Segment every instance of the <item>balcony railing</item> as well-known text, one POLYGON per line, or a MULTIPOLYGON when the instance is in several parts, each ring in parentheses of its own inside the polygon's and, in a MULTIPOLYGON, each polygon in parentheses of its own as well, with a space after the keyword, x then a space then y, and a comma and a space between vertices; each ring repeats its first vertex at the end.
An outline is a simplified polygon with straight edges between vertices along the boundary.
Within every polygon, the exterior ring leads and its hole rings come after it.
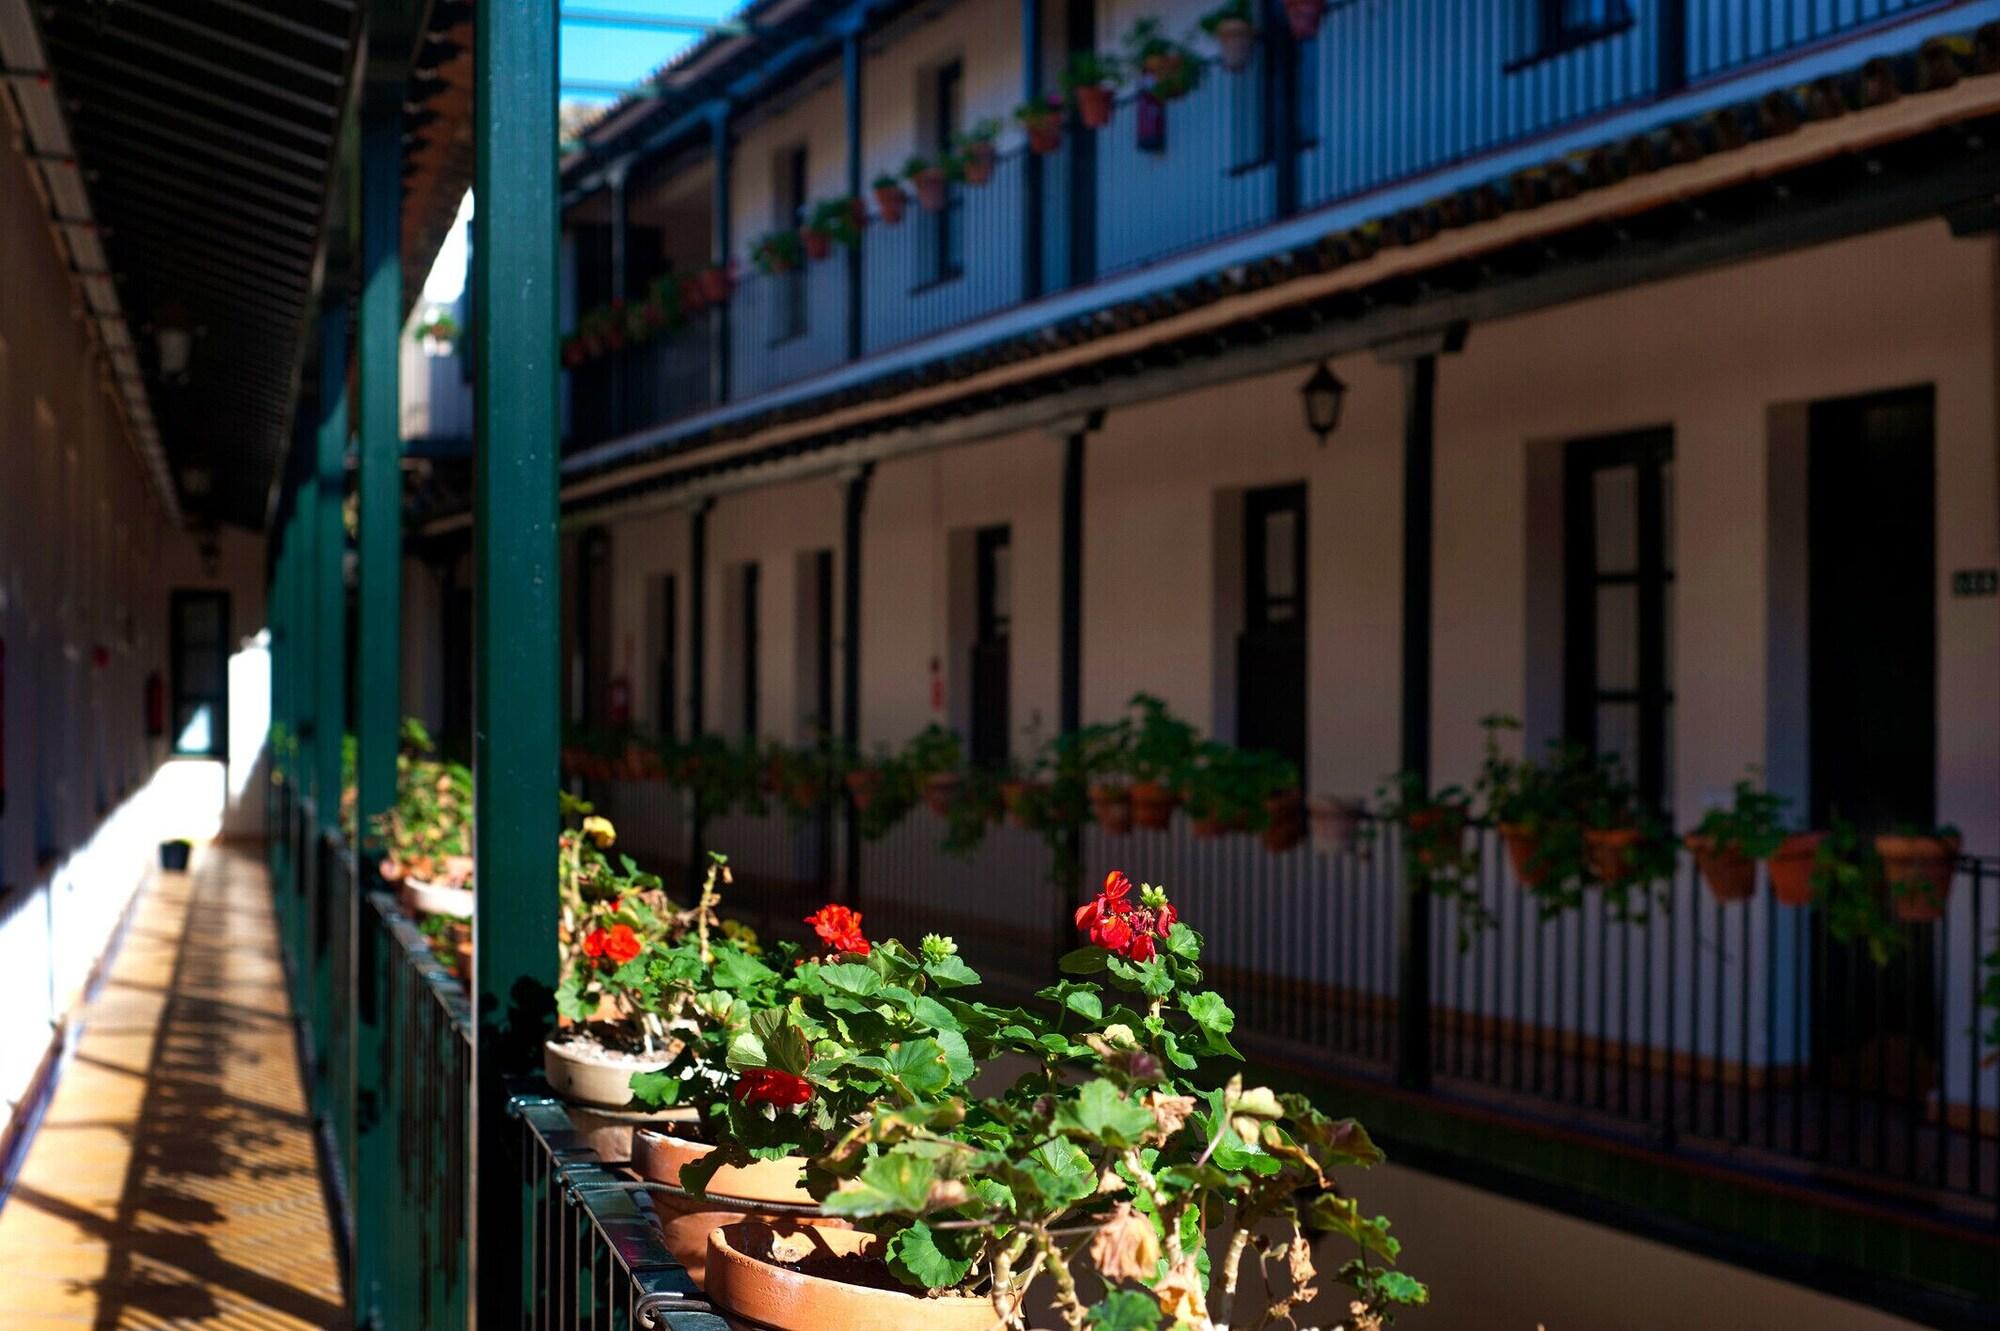
MULTIPOLYGON (((1722 77, 1743 76, 1743 99, 1797 82, 1780 67, 1787 58, 1926 10, 1951 8, 1951 0, 1897 0, 1836 4, 1799 0, 1632 0, 1599 29, 1545 46, 1538 4, 1497 7, 1474 0, 1387 6, 1335 0, 1316 38, 1298 47, 1291 125, 1280 125, 1261 52, 1238 73, 1210 65, 1196 90, 1169 104, 1143 137, 1140 98, 1122 97, 1110 124, 1094 132, 1070 121, 1061 150, 1036 160, 1021 147, 999 155, 990 182, 954 187, 949 217, 925 214, 913 200, 899 225, 869 225, 860 243, 860 343, 849 335, 848 263, 840 251, 793 274, 747 277, 732 302, 729 400, 741 400, 1005 311, 1037 296, 1127 272, 1270 225, 1287 215, 1350 200, 1722 77)), ((628 349, 572 372, 572 447, 668 424, 714 404, 706 371, 707 333, 700 321, 660 342, 628 349)), ((1873 52, 1863 44, 1848 67, 1873 52)))
MULTIPOLYGON (((1982 1035, 1982 960, 2000 923, 2000 860, 1963 858, 1942 921, 1898 924, 1885 964, 1828 934, 1823 912, 1778 904, 1763 879, 1749 902, 1715 900, 1685 853, 1647 911, 1625 918, 1598 893, 1546 919, 1515 876, 1496 834, 1481 828, 1467 898, 1436 897, 1431 923, 1422 1079, 1442 1096, 1515 1118, 1847 1191, 1925 1200, 1946 1215, 1988 1224, 2000 1217, 2000 1079, 1982 1035)), ((1112 867, 1165 887, 1206 939, 1207 970, 1238 1013, 1233 1038, 1254 1058, 1316 1074, 1380 1080, 1397 1070, 1406 946, 1398 907, 1410 881, 1395 826, 1382 824, 1344 848, 1270 850, 1255 836, 1204 838, 1179 814, 1169 830, 1111 835, 1091 825, 1081 837, 1082 883, 1095 883, 1112 867)), ((880 840, 862 843, 853 895, 842 894, 839 822, 738 815, 698 830, 682 814, 645 813, 654 806, 682 809, 686 797, 659 785, 611 783, 606 796, 625 828, 672 824, 680 846, 721 850, 741 871, 724 908, 779 936, 800 936, 802 916, 826 900, 851 900, 876 936, 949 933, 988 982, 1019 993, 1050 983, 1056 957, 1074 945, 1070 895, 1041 836, 997 825, 969 855, 944 851, 945 824, 919 807, 880 840)))

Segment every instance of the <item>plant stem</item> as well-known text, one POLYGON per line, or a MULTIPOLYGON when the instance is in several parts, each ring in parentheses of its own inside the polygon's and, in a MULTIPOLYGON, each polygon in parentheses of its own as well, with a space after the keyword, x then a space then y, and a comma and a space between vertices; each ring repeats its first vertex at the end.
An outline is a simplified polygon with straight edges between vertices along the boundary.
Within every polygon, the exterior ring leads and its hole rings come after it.
POLYGON ((1087 1322, 1088 1314, 1078 1295, 1073 1273, 1066 1259, 1047 1231, 1038 1228, 1030 1231, 1043 1265, 1055 1280, 1057 1305, 1071 1331, 1084 1331, 1087 1322))

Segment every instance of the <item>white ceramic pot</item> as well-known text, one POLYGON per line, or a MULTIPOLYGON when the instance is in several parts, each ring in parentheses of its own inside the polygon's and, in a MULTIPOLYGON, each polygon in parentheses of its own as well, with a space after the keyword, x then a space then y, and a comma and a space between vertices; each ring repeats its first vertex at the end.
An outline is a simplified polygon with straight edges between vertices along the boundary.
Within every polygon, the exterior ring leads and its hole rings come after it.
POLYGON ((661 1070, 671 1058, 663 1053, 657 1063, 636 1062, 628 1058, 611 1056, 596 1048, 551 1040, 545 1043, 545 1076, 555 1094, 563 1100, 578 1104, 608 1109, 622 1109, 631 1102, 630 1078, 637 1072, 661 1070))
POLYGON ((450 887, 418 880, 406 879, 401 883, 401 899, 406 911, 413 915, 441 915, 461 919, 471 919, 474 912, 474 894, 471 888, 450 887))

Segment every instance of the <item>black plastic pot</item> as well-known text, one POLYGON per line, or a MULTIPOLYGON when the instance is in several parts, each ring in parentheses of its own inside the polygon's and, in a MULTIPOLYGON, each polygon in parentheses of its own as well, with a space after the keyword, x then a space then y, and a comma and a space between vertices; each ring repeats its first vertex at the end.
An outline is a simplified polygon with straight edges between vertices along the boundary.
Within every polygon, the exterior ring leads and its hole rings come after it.
POLYGON ((163 871, 174 872, 185 872, 188 866, 191 852, 191 843, 186 840, 170 840, 160 843, 160 866, 163 871))

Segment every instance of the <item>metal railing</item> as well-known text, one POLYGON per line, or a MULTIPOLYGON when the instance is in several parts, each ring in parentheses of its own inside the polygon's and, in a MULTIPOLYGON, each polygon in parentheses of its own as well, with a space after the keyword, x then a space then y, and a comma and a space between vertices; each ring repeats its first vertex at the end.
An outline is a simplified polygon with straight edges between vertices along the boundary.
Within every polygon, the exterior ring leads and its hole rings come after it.
POLYGON ((561 1103, 542 1096, 519 1096, 509 1107, 521 1124, 520 1149, 527 1238, 527 1327, 532 1331, 637 1331, 726 1331, 726 1323, 714 1313, 685 1271, 664 1248, 648 1195, 625 1174, 612 1172, 581 1140, 561 1103))
MULTIPOLYGON (((1471 0, 1395 6, 1334 0, 1315 39, 1292 46, 1273 5, 1255 56, 1238 72, 1211 63, 1193 91, 1162 106, 1130 92, 1119 100, 1110 123, 1093 132, 1071 117, 1058 150, 1038 159, 1018 144, 998 154, 990 181, 952 186, 946 214, 926 214, 911 197, 900 223, 874 221, 861 233, 859 347, 850 343, 848 257, 840 250, 793 273, 746 277, 731 305, 730 400, 747 399, 845 363, 978 320, 1044 294, 1120 274, 1270 225, 1289 215, 1353 199, 1616 112, 1660 102, 1702 82, 1744 75, 1746 98, 1784 85, 1783 62, 1929 10, 1949 9, 1952 0, 1895 0, 1834 4, 1804 0, 1638 0, 1606 7, 1607 21, 1583 33, 1550 36, 1539 5, 1496 6, 1471 0)), ((572 371, 573 445, 673 421, 714 404, 707 370, 708 315, 681 331, 572 371)), ((1874 46, 1857 45, 1853 63, 1897 40, 1892 33, 1874 46)))

